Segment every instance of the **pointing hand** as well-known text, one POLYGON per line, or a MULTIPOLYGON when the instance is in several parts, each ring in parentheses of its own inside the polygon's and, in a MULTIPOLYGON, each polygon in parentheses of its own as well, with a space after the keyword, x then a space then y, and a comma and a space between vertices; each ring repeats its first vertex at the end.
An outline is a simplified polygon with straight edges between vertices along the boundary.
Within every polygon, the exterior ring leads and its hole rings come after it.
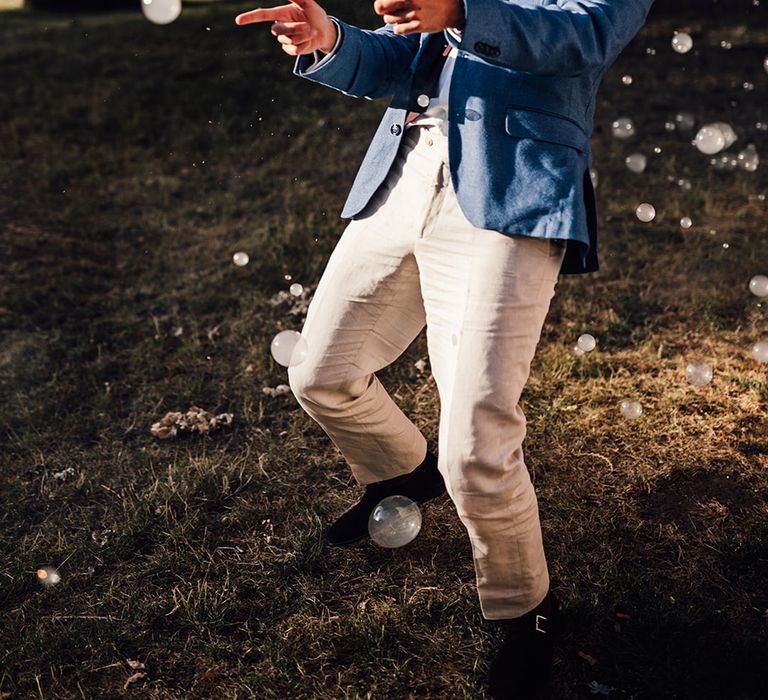
POLYGON ((283 51, 292 56, 307 54, 317 50, 329 53, 337 41, 337 31, 335 23, 329 19, 324 9, 314 0, 291 0, 291 4, 268 8, 259 8, 238 15, 235 19, 236 24, 241 25, 259 22, 272 21, 271 31, 277 38, 283 51))

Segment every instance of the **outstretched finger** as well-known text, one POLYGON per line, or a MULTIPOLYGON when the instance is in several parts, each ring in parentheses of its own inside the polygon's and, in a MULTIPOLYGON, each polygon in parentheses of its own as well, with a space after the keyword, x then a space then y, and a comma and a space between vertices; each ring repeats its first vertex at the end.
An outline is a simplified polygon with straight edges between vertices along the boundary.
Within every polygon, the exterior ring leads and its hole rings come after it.
POLYGON ((270 21, 288 21, 296 19, 297 8, 293 5, 285 5, 281 6, 268 8, 259 8, 237 15, 234 22, 239 25, 243 25, 257 22, 270 21))

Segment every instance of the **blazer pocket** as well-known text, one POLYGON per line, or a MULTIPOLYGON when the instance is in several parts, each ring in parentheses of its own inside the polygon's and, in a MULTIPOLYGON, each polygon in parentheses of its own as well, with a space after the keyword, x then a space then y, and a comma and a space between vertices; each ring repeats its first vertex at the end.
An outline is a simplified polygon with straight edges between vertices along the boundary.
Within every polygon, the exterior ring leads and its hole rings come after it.
POLYGON ((507 108, 505 119, 505 130, 507 134, 516 138, 527 138, 572 147, 585 154, 589 149, 590 140, 585 131, 573 120, 553 113, 526 108, 511 106, 507 108))

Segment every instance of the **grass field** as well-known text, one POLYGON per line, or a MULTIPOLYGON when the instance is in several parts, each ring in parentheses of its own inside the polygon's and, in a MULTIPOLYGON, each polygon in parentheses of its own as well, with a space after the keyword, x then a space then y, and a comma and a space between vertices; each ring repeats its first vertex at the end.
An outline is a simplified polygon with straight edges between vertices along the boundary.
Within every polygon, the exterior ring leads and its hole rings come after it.
MULTIPOLYGON (((0 22, 0 698, 482 698, 488 656, 501 633, 480 615, 467 536, 447 499, 426 508, 423 533, 403 550, 387 551, 369 543, 340 550, 323 546, 322 530, 358 493, 342 455, 289 394, 270 397, 261 388, 287 382, 287 372, 270 358, 270 341, 278 330, 301 327, 306 304, 346 223, 337 216, 386 102, 358 100, 291 75, 292 63, 265 27, 235 27, 233 17, 251 5, 227 2, 188 8, 172 26, 153 27, 136 14, 64 16, 4 11, 0 22), (149 428, 167 412, 193 406, 234 414, 234 424, 218 433, 159 441, 149 428), (62 582, 44 589, 34 575, 40 565, 58 566, 62 582), (305 285, 304 298, 285 297, 291 281, 305 285), (236 268, 231 254, 247 250, 251 264, 236 268)), ((768 336, 768 302, 749 294, 749 279, 768 272, 768 169, 717 171, 689 144, 694 132, 667 131, 664 124, 685 109, 702 122, 728 120, 740 135, 733 152, 752 142, 768 158, 768 86, 768 6, 730 2, 710 13, 654 17, 606 75, 599 99, 594 137, 602 269, 592 276, 562 277, 523 399, 530 426, 525 451, 537 494, 553 586, 564 603, 567 631, 556 657, 555 700, 585 697, 756 700, 768 697, 768 383, 766 368, 749 356, 752 343, 768 336), (715 379, 703 389, 687 384, 683 367, 698 356, 712 363, 715 379), (620 115, 634 118, 639 135, 630 143, 612 139, 610 123, 620 115), (624 396, 639 396, 645 411, 638 421, 622 420, 617 405, 624 396), (696 42, 692 53, 677 56, 669 44, 674 29, 688 29, 696 42), (650 158, 642 176, 627 171, 623 157, 639 149, 650 158), (577 358, 571 348, 585 331, 598 338, 597 350, 577 358), (639 201, 653 202, 659 215, 648 225, 633 216, 639 201), (680 217, 691 216, 693 228, 681 231, 680 217)), ((440 405, 432 378, 413 364, 427 355, 424 331, 402 357, 378 376, 434 446, 440 405)), ((361 27, 380 26, 370 4, 336 0, 325 9, 361 27)))

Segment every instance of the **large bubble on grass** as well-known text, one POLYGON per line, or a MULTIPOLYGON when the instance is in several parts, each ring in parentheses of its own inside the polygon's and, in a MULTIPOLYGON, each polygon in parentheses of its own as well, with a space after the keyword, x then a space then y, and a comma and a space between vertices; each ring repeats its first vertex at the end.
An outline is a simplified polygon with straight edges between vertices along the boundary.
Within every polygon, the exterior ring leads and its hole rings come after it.
POLYGON ((381 500, 374 509, 369 518, 368 527, 371 538, 376 544, 386 548, 395 548, 403 546, 414 540, 421 530, 422 518, 418 504, 403 495, 393 495, 381 500))
POLYGON ((596 345, 596 339, 590 334, 581 334, 577 340, 577 347, 584 352, 590 352, 595 349, 596 345))
POLYGON ((754 359, 761 363, 768 363, 768 341, 759 341, 753 345, 751 349, 751 354, 754 359))
POLYGON ((688 363, 685 369, 685 375, 690 384, 698 387, 707 385, 712 381, 713 375, 713 370, 709 364, 702 360, 697 360, 688 363))
POLYGON ((623 417, 629 420, 636 420, 642 415, 643 409, 641 404, 639 401, 632 399, 623 399, 620 404, 620 411, 623 417))
POLYGON ((308 349, 306 340, 302 337, 300 332, 293 330, 285 330, 278 333, 273 339, 271 345, 271 353, 276 362, 284 367, 299 365, 306 357, 308 349))
POLYGON ((182 9, 181 0, 142 0, 141 5, 142 11, 146 19, 155 24, 162 25, 168 24, 172 22, 180 16, 182 9))

